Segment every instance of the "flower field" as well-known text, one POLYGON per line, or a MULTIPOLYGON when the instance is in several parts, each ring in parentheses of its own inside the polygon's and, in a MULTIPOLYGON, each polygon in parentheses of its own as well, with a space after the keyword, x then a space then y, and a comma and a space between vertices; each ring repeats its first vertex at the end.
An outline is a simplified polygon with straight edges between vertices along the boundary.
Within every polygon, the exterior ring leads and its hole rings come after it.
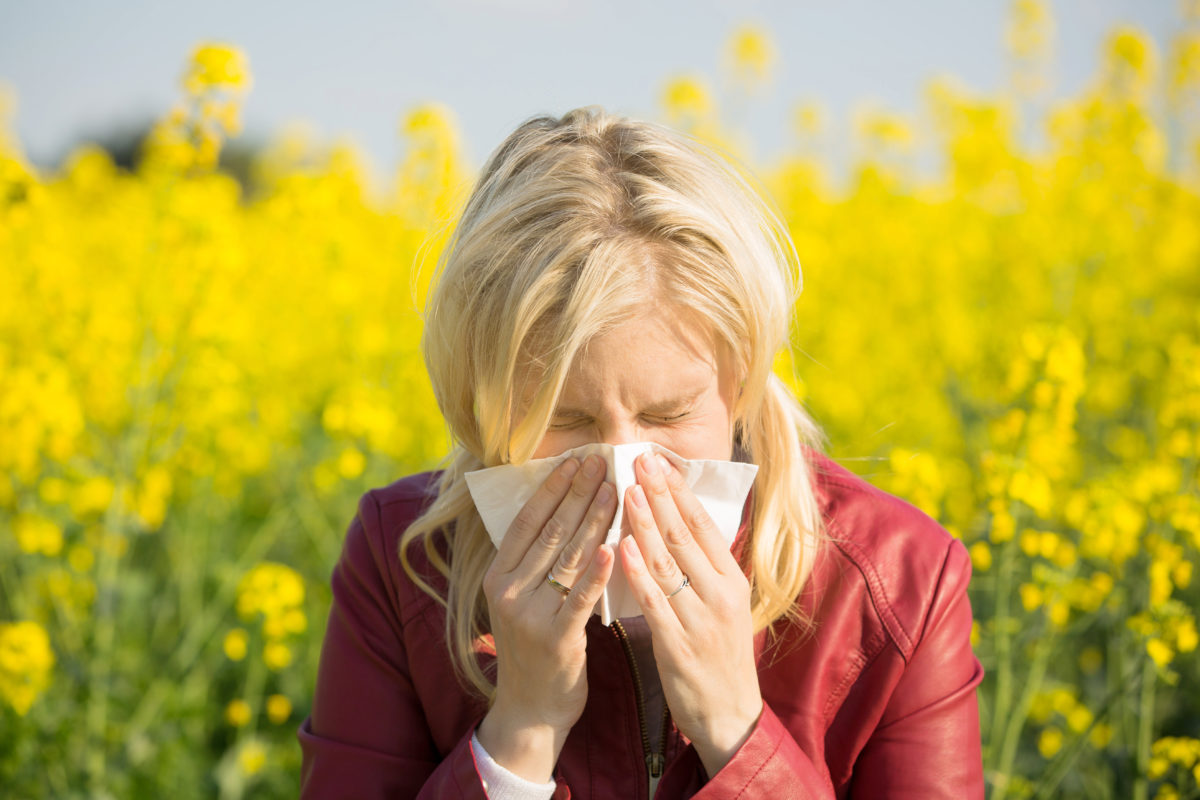
MULTIPOLYGON (((433 465, 449 447, 419 354, 420 304, 452 215, 472 179, 450 111, 433 105, 408 111, 401 124, 403 161, 393 176, 368 175, 353 147, 282 135, 258 155, 243 182, 220 166, 252 91, 249 58, 233 47, 204 44, 187 59, 179 104, 162 115, 133 170, 119 169, 101 149, 82 147, 55 171, 35 171, 11 134, 16 98, 0 99, 0 784, 6 797, 291 797, 297 792, 300 755, 294 732, 308 711, 329 601, 328 578, 360 493, 433 465)), ((1073 99, 1049 102, 1045 89, 1053 24, 1043 3, 1019 1, 1006 34, 1012 81, 1001 95, 981 96, 947 78, 929 84, 923 109, 909 116, 867 110, 842 125, 853 138, 853 163, 837 166, 829 150, 837 126, 816 106, 799 106, 788 156, 752 166, 791 229, 805 271, 791 354, 777 365, 828 433, 834 458, 938 518, 972 553, 976 651, 987 673, 979 695, 990 798, 1200 797, 1200 574, 1200 223, 1200 4, 1190 3, 1166 48, 1133 29, 1113 30, 1092 83, 1073 99)), ((742 138, 704 79, 679 77, 664 84, 662 119, 738 152, 742 138)), ((761 89, 770 70, 772 41, 748 28, 731 37, 728 84, 761 89)))

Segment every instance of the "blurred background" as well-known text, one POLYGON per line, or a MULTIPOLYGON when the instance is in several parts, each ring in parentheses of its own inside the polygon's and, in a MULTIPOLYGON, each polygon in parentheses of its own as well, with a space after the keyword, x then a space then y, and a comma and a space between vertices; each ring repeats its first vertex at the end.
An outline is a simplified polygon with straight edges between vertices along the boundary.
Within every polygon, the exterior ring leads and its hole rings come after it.
POLYGON ((329 601, 328 579, 360 494, 411 472, 435 467, 450 446, 419 357, 420 306, 448 228, 486 154, 523 118, 591 103, 667 123, 717 145, 752 169, 792 232, 805 273, 792 340, 776 367, 826 430, 835 459, 939 519, 972 553, 973 643, 987 673, 979 693, 989 797, 1200 797, 1200 704, 1194 571, 1200 540, 1200 3, 1115 1, 616 3, 523 0, 319 4, 0 3, 0 733, 0 783, 9 797, 294 797, 298 786, 297 725, 307 716, 329 601))

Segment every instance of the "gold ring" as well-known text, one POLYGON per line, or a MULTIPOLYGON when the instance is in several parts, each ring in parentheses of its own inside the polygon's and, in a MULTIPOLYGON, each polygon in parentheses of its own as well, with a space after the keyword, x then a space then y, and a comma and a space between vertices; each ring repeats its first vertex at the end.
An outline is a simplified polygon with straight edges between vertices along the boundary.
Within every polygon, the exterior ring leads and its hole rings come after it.
POLYGON ((685 574, 682 581, 676 589, 670 593, 665 596, 669 599, 673 597, 684 589, 690 585, 690 581, 687 575, 685 574))
POLYGON ((568 595, 573 589, 560 582, 553 577, 552 572, 547 572, 546 581, 557 591, 564 596, 568 595))

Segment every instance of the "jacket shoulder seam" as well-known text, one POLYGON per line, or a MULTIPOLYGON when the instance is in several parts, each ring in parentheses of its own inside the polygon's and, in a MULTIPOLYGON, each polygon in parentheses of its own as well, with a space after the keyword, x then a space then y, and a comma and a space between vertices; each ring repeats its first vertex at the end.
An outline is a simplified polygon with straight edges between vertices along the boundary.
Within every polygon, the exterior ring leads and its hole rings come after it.
POLYGON ((863 577, 867 585, 872 604, 889 637, 897 646, 906 660, 912 649, 912 638, 895 612, 881 577, 871 561, 861 547, 846 536, 840 525, 834 519, 828 519, 827 524, 839 531, 842 535, 833 539, 834 544, 851 562, 863 577))
MULTIPOLYGON (((396 497, 380 497, 387 489, 376 488, 367 491, 360 500, 359 513, 361 518, 364 503, 369 502, 374 508, 373 532, 366 535, 376 537, 385 559, 394 564, 397 570, 396 591, 400 625, 405 626, 417 616, 424 616, 431 605, 437 605, 436 601, 414 584, 400 561, 399 548, 400 536, 393 541, 394 546, 389 546, 389 539, 384 530, 384 520, 383 509, 392 507, 418 504, 429 496, 424 492, 406 489, 396 497)), ((369 528, 364 520, 364 533, 369 528)))

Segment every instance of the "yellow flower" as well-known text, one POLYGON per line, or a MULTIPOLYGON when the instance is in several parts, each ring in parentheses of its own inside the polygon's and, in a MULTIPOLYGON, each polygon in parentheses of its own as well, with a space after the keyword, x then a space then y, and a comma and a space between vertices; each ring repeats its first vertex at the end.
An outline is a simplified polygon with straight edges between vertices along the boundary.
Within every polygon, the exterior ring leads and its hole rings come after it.
POLYGON ((1094 718, 1092 712, 1082 705, 1077 705, 1067 716, 1067 723, 1069 728, 1076 733, 1081 733, 1091 725, 1094 718))
POLYGON ((337 469, 342 478, 349 480, 359 477, 362 473, 365 467, 365 459, 362 453, 357 448, 351 447, 347 447, 342 450, 337 459, 337 469))
POLYGON ((114 497, 115 489, 113 481, 104 475, 90 477, 77 487, 70 499, 70 503, 73 515, 77 518, 84 518, 96 515, 106 510, 114 497))
POLYGON ((227 706, 225 710, 225 719, 232 727, 242 727, 249 723, 252 713, 250 706, 245 700, 239 699, 234 699, 227 706))
POLYGON ((991 568, 992 564, 992 553, 990 548, 986 542, 982 541, 978 541, 971 546, 969 550, 972 563, 975 569, 980 572, 985 572, 991 568))
POLYGON ((1047 605, 1048 617, 1050 621, 1055 627, 1060 629, 1065 627, 1069 621, 1070 615, 1070 606, 1061 600, 1054 600, 1047 605))
POLYGON ((63 545, 63 531, 57 524, 46 518, 31 514, 22 514, 17 516, 13 524, 14 535, 21 550, 29 554, 40 553, 50 556, 56 556, 61 552, 63 545))
POLYGON ((776 52, 768 33, 764 29, 749 25, 743 25, 734 32, 729 41, 728 48, 728 56, 734 75, 746 84, 751 86, 767 81, 776 60, 776 52))
POLYGON ((234 628, 226 634, 223 643, 223 649, 226 656, 231 660, 236 662, 244 659, 247 653, 248 641, 248 634, 243 628, 234 628))
POLYGON ((237 762, 242 772, 247 775, 253 775, 262 770, 266 762, 266 749, 260 742, 253 740, 243 745, 238 754, 237 762))
POLYGON ((36 623, 29 620, 11 623, 0 623, 0 696, 21 716, 26 715, 34 702, 49 686, 51 671, 55 663, 55 657, 46 631, 36 623))
POLYGON ((293 658, 293 654, 290 648, 286 645, 280 642, 269 642, 264 646, 263 656, 264 662, 271 671, 279 671, 285 668, 291 664, 293 658))
POLYGON ((1100 722, 1095 725, 1089 735, 1089 740, 1092 745, 1098 749, 1102 749, 1108 746, 1112 739, 1113 733, 1112 725, 1104 722, 1100 722))
POLYGON ((1001 511, 995 513, 992 519, 992 525, 990 534, 990 538, 993 543, 999 544, 1011 540, 1015 531, 1015 519, 1006 511, 1001 511))
POLYGON ((1024 583, 1020 585, 1019 590, 1022 605, 1026 611, 1032 611, 1043 605, 1044 597, 1042 590, 1034 584, 1024 583))
POLYGON ((795 108, 792 118, 794 130, 802 136, 809 136, 820 133, 825 127, 825 119, 826 115, 822 107, 814 103, 805 103, 795 108))
POLYGON ((1040 552, 1042 540, 1040 532, 1028 528, 1022 531, 1019 541, 1020 548, 1025 555, 1032 557, 1037 556, 1040 552))
POLYGON ((1171 646, 1160 638, 1153 637, 1147 640, 1146 645, 1147 652, 1156 665, 1160 667, 1166 666, 1173 658, 1175 654, 1171 646))
POLYGON ((82 544, 76 544, 69 548, 67 555, 67 560, 70 565, 76 572, 85 573, 89 571, 94 564, 94 554, 92 549, 86 545, 82 544))
POLYGON ((272 723, 281 724, 287 720, 290 716, 292 711, 292 705, 289 699, 285 696, 281 694, 272 694, 267 698, 266 705, 267 714, 272 723))
POLYGON ((714 106, 710 92, 701 79, 694 77, 679 77, 669 82, 663 92, 663 104, 669 120, 677 122, 690 119, 694 120, 706 118, 713 112, 714 106))
POLYGON ((1006 34, 1007 44, 1012 53, 1019 58, 1031 58, 1044 55, 1050 46, 1050 39, 1053 33, 1053 21, 1047 4, 1041 0, 1016 0, 1011 7, 1011 13, 1006 34))
POLYGON ((1042 757, 1046 759, 1051 758, 1058 753, 1062 746, 1064 741, 1064 736, 1062 730, 1055 726, 1049 726, 1042 730, 1039 736, 1037 744, 1038 750, 1042 757))
POLYGON ((191 94, 199 94, 212 88, 223 88, 243 91, 249 89, 251 82, 247 59, 242 51, 229 45, 209 42, 196 46, 192 52, 187 70, 183 80, 184 88, 191 94))
POLYGON ((1110 79, 1127 89, 1138 91, 1148 85, 1153 76, 1156 57, 1152 41, 1141 31, 1128 26, 1117 28, 1109 37, 1106 44, 1105 63, 1110 79))
POLYGON ((1189 617, 1181 621, 1175 631, 1175 646, 1179 652, 1191 652, 1196 649, 1200 641, 1194 619, 1189 617))
POLYGON ((243 578, 238 587, 237 612, 243 620, 249 621, 257 617, 262 617, 264 634, 271 638, 280 638, 289 632, 302 630, 305 625, 298 620, 303 614, 302 605, 305 593, 303 580, 297 572, 286 565, 270 562, 264 562, 251 569, 243 578))

